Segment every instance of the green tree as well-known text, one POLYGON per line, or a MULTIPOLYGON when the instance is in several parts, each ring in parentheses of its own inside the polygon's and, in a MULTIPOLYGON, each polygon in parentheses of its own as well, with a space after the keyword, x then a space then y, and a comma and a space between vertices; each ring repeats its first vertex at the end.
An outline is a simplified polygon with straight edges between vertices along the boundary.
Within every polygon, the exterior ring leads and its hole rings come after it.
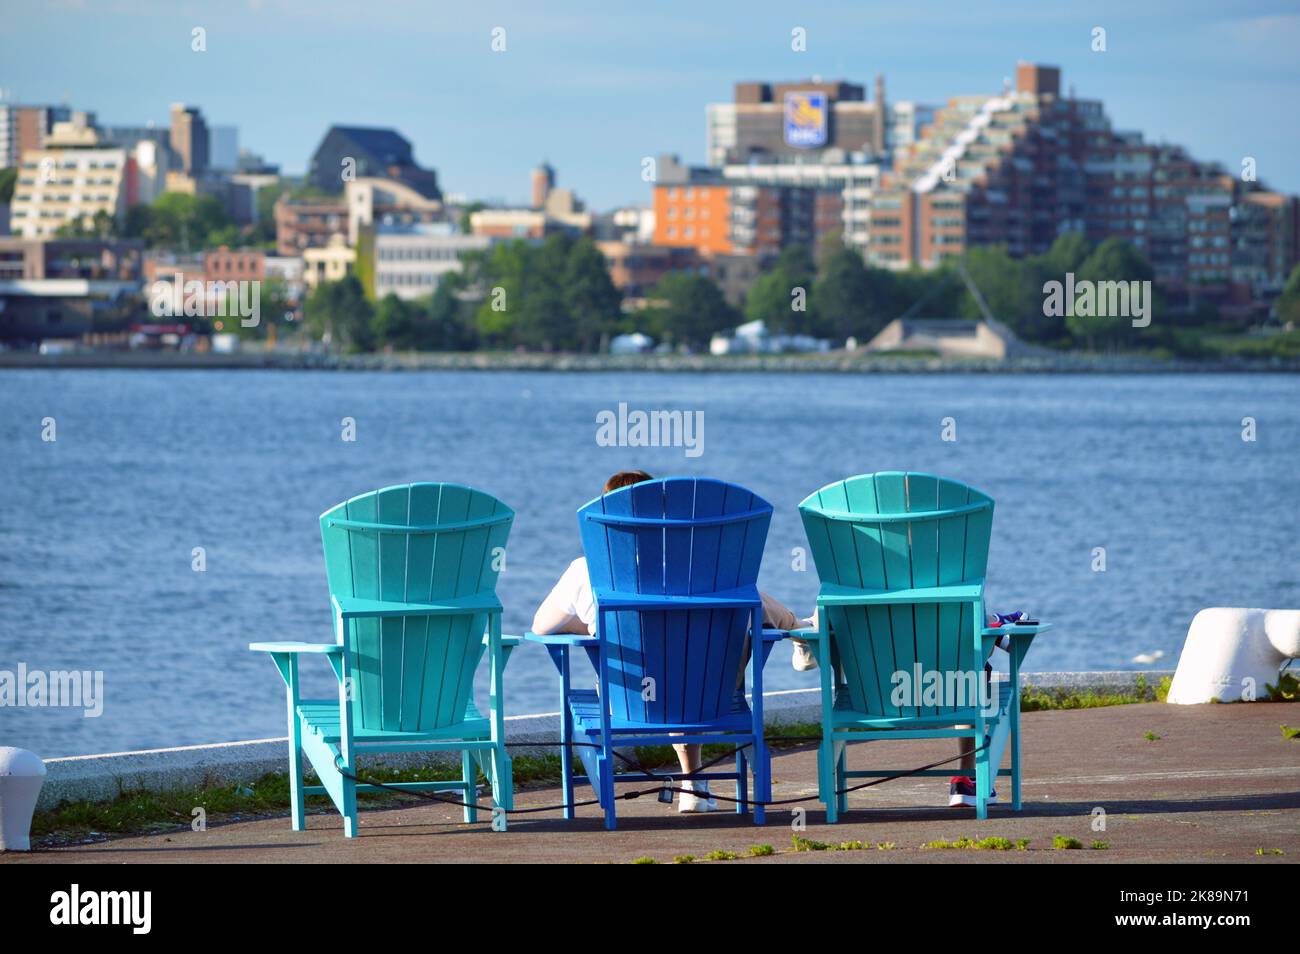
MULTIPOLYGON (((1130 243, 1118 238, 1108 238, 1095 248, 1079 267, 1075 282, 1092 282, 1094 290, 1103 282, 1137 282, 1152 281, 1154 272, 1150 264, 1130 243)), ((1066 318, 1067 326, 1073 335, 1084 340, 1088 349, 1093 350, 1095 343, 1100 342, 1115 345, 1126 331, 1132 328, 1130 316, 1100 315, 1096 312, 1108 310, 1094 300, 1093 315, 1080 315, 1077 303, 1073 314, 1066 318)))
POLYGON ((611 280, 605 258, 590 240, 582 239, 574 244, 567 257, 562 285, 567 308, 579 349, 588 352, 596 350, 621 321, 621 295, 611 280))
POLYGON ((18 169, 15 167, 0 168, 0 204, 10 204, 14 193, 18 174, 18 169))
POLYGON ((1276 305, 1278 319, 1284 324, 1290 323, 1300 325, 1300 264, 1297 264, 1290 274, 1276 305))
POLYGON ((350 275, 336 282, 325 282, 315 288, 308 297, 304 307, 308 328, 318 337, 329 342, 340 350, 351 353, 373 350, 375 342, 372 326, 373 308, 359 282, 354 276, 350 275))
POLYGON ((477 330, 484 340, 494 346, 505 346, 513 343, 521 310, 525 287, 530 267, 530 247, 523 239, 496 244, 481 263, 480 276, 484 298, 476 314, 477 330))
POLYGON ((168 192, 163 194, 150 206, 135 206, 128 210, 126 225, 126 236, 143 238, 150 247, 164 247, 185 251, 214 247, 238 236, 219 201, 213 196, 168 192))
POLYGON ((375 305, 371 329, 376 344, 405 350, 414 347, 415 332, 421 310, 416 303, 407 301, 390 292, 375 305))
MULTIPOLYGON (((1019 334, 1025 335, 1035 323, 1035 311, 1038 324, 1043 320, 1042 295, 1034 287, 1035 274, 1025 261, 1012 258, 1004 246, 978 246, 968 249, 963 264, 967 273, 993 317, 1006 324, 1019 334)), ((959 316, 975 321, 983 319, 983 313, 973 294, 964 284, 959 316)))
POLYGON ((468 286, 469 280, 464 273, 451 273, 441 278, 425 312, 425 320, 417 329, 417 347, 428 350, 456 351, 473 349, 477 344, 472 322, 467 319, 466 307, 459 294, 468 286))
POLYGON ((1078 272, 1093 250, 1093 246, 1081 232, 1065 232, 1057 237, 1048 251, 1035 259, 1036 263, 1052 277, 1062 281, 1067 272, 1078 272))
POLYGON ((889 321, 898 316, 896 283, 892 271, 866 266, 860 254, 848 248, 841 247, 828 253, 814 288, 813 299, 815 305, 813 326, 815 333, 841 342, 851 336, 864 343, 874 337, 889 321))
POLYGON ((708 278, 694 273, 677 272, 667 274, 657 283, 650 296, 656 303, 648 309, 647 318, 659 337, 672 343, 699 349, 706 347, 713 335, 736 326, 740 316, 726 301, 718 286, 708 278))
POLYGON ((812 257, 807 248, 801 245, 792 245, 783 250, 770 269, 755 282, 747 295, 744 311, 748 321, 762 320, 770 333, 812 333, 811 314, 815 269, 812 257))

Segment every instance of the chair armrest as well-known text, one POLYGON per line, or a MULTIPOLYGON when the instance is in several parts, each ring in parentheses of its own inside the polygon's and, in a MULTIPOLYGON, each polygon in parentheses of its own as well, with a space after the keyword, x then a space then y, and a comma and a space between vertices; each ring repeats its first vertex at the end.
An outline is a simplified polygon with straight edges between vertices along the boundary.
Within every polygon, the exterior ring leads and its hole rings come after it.
POLYGON ((790 631, 780 629, 764 628, 762 631, 762 640, 769 642, 775 642, 783 640, 790 635, 790 631))
POLYGON ((820 637, 820 632, 818 628, 811 627, 809 628, 798 628, 789 630, 787 634, 790 637, 812 642, 818 641, 820 637))
MULTIPOLYGON (((522 636, 502 634, 500 638, 503 647, 512 648, 517 647, 524 641, 522 636)), ((490 635, 484 634, 484 645, 488 645, 490 641, 490 635)))
POLYGON ((321 644, 296 641, 278 641, 274 642, 258 642, 249 644, 249 650, 273 653, 310 653, 331 655, 342 653, 344 647, 337 644, 321 644))
POLYGON ((981 634, 987 637, 1004 635, 1026 637, 1031 637, 1046 631, 1052 628, 1052 624, 1044 623, 1033 625, 1008 624, 998 627, 985 627, 981 634))
POLYGON ((530 631, 525 633, 521 639, 528 641, 535 642, 548 646, 594 646, 600 644, 597 636, 578 634, 538 634, 530 631))

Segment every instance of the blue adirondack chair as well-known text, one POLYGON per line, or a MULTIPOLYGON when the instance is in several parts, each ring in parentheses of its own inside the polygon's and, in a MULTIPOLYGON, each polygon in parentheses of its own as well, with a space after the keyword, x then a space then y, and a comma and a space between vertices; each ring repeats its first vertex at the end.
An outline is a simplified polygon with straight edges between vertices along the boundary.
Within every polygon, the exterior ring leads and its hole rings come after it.
MULTIPOLYGON (((573 819, 573 742, 603 809, 606 829, 616 827, 614 781, 657 781, 667 776, 680 780, 682 773, 628 771, 616 777, 614 747, 687 743, 738 745, 734 771, 707 771, 693 778, 735 779, 739 813, 747 813, 748 765, 756 801, 770 799, 770 756, 763 737, 762 669, 774 642, 785 637, 784 631, 763 632, 761 600, 755 585, 773 507, 741 486, 710 479, 668 478, 627 486, 591 501, 578 511, 580 534, 597 608, 597 632, 592 636, 525 634, 547 648, 560 674, 564 815, 573 819), (597 674, 597 690, 572 689, 571 649, 586 649, 597 674), (744 648, 751 633, 760 634, 748 664, 752 705, 737 682, 744 648)), ((761 805, 752 812, 755 823, 764 821, 761 805)))
MULTIPOLYGON (((336 641, 327 645, 296 642, 252 642, 250 650, 269 652, 287 687, 292 828, 304 829, 304 795, 328 794, 343 817, 346 837, 357 835, 356 793, 373 787, 355 782, 359 752, 461 751, 462 778, 458 781, 400 783, 403 789, 453 792, 461 802, 475 803, 479 768, 490 782, 496 808, 512 809, 512 768, 504 744, 502 671, 517 639, 501 635, 501 607, 494 590, 514 512, 487 493, 451 483, 412 483, 359 495, 323 513, 320 521, 336 641), (299 697, 298 658, 305 654, 325 656, 338 680, 338 699, 306 700, 299 697), (473 680, 486 649, 490 667, 490 716, 484 719, 473 703, 473 680), (322 785, 303 787, 302 755, 306 754, 322 785)), ((494 829, 505 830, 505 811, 494 811, 494 829)), ((476 808, 466 807, 464 820, 476 821, 476 808)))
MULTIPOLYGON (((984 586, 994 504, 991 498, 958 482, 925 474, 887 472, 852 477, 829 485, 805 498, 799 508, 820 580, 818 629, 793 631, 817 644, 821 678, 822 740, 819 752, 819 794, 832 824, 846 808, 848 779, 893 776, 904 770, 847 771, 847 743, 877 739, 970 738, 976 740, 976 817, 985 818, 994 775, 1011 776, 1013 808, 1021 805, 1021 768, 1018 688, 1020 665, 1033 639, 1046 625, 985 627, 984 586), (979 694, 986 659, 998 635, 1010 635, 1010 682, 998 683, 996 702, 979 694), (999 728, 1010 729, 1011 768, 999 769, 1001 758, 979 743, 999 728), (922 690, 931 672, 948 691, 927 694, 922 690)), ((938 776, 954 774, 951 767, 930 769, 918 774, 938 776)))

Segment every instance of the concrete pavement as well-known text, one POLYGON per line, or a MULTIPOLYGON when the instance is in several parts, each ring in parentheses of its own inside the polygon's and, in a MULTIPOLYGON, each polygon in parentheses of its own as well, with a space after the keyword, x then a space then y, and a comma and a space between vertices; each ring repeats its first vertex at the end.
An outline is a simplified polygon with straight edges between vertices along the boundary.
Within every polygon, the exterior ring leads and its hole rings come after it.
MULTIPOLYGON (((211 825, 206 832, 180 831, 0 857, 0 864, 58 863, 471 862, 627 862, 644 855, 666 863, 678 855, 703 856, 713 850, 746 852, 751 845, 770 844, 777 854, 749 859, 745 863, 928 862, 1224 862, 1285 863, 1300 860, 1300 742, 1283 738, 1280 723, 1300 724, 1300 705, 1256 703, 1183 707, 1155 704, 1024 714, 1025 800, 1018 815, 1005 805, 992 806, 989 820, 976 822, 972 809, 948 809, 945 779, 903 779, 851 794, 849 813, 835 826, 826 825, 819 802, 807 801, 805 838, 834 843, 853 841, 893 844, 891 848, 847 851, 793 852, 791 807, 772 809, 763 828, 730 812, 685 816, 649 797, 619 802, 619 830, 605 832, 596 806, 579 809, 580 818, 566 824, 557 812, 512 817, 508 833, 493 833, 487 823, 462 824, 458 808, 425 802, 361 813, 361 837, 345 841, 337 813, 311 814, 306 832, 291 832, 287 816, 211 825), (1031 840, 1024 852, 922 849, 928 841, 990 836, 1031 840), (1083 850, 1052 850, 1055 834, 1077 838, 1083 850), (1105 810, 1105 831, 1093 829, 1095 808, 1105 810), (1094 839, 1108 843, 1105 850, 1089 848, 1094 839)), ((897 742, 853 746, 849 768, 917 766, 952 754, 952 742, 897 742)), ((774 760, 774 800, 815 794, 816 749, 809 746, 778 754, 774 760)), ((517 792, 517 808, 558 802, 558 789, 550 787, 517 792)), ((1009 801, 1009 780, 1002 779, 1000 794, 1009 801)), ((576 797, 591 797, 585 786, 576 797)))

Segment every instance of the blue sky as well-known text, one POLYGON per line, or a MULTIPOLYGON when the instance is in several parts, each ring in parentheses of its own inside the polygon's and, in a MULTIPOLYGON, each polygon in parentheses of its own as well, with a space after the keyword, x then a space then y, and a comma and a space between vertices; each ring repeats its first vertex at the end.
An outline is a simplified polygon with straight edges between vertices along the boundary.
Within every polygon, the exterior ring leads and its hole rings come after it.
POLYGON ((419 162, 438 169, 444 190, 515 202, 527 196, 529 169, 545 157, 594 209, 649 201, 640 158, 675 151, 691 162, 704 160, 704 104, 730 100, 734 81, 746 79, 844 78, 869 85, 876 71, 886 74, 887 97, 939 104, 954 94, 996 92, 1019 59, 1059 65, 1080 96, 1102 99, 1115 125, 1188 146, 1198 158, 1217 159, 1238 170, 1243 156, 1256 158, 1259 177, 1273 187, 1300 193, 1300 3, 1186 0, 949 2, 590 2, 430 3, 341 0, 227 0, 211 3, 143 0, 0 0, 0 86, 20 102, 66 102, 95 111, 106 124, 166 123, 171 101, 200 105, 210 123, 238 125, 241 143, 293 173, 302 170, 330 123, 392 125, 413 141, 419 162), (1089 34, 1097 25, 1106 29, 1107 52, 1092 53, 1089 34), (807 52, 792 52, 789 34, 798 25, 807 31, 807 52), (506 51, 494 54, 490 47, 492 28, 505 27, 506 51), (192 28, 206 29, 207 52, 191 51, 192 28))

